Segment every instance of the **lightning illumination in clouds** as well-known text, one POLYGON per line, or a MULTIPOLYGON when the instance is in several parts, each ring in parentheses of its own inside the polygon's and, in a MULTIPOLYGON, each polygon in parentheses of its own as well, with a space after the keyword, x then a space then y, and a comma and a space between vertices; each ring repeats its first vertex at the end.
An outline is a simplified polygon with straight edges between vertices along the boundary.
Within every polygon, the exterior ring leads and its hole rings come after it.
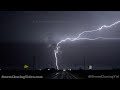
POLYGON ((109 28, 119 23, 120 23, 120 21, 118 21, 108 26, 106 25, 104 25, 99 28, 95 30, 88 31, 84 31, 77 36, 79 37, 73 38, 68 38, 64 39, 57 43, 56 48, 54 51, 55 56, 56 64, 57 69, 59 70, 58 62, 58 58, 57 55, 59 52, 60 48, 60 44, 66 42, 68 40, 74 42, 72 41, 81 40, 91 40, 104 39, 112 39, 110 40, 120 39, 120 38, 110 38, 98 37, 93 39, 89 38, 81 38, 81 35, 84 35, 86 33, 92 33, 93 32, 102 30, 104 28, 109 28))

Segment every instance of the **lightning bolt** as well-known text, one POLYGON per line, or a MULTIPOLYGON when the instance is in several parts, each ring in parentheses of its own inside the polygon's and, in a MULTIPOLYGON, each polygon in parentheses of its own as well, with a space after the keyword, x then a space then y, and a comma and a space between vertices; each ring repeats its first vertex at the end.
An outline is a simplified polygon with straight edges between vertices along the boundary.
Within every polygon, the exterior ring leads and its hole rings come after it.
POLYGON ((68 40, 74 42, 72 41, 81 40, 91 40, 104 39, 110 39, 111 40, 120 39, 120 38, 110 38, 98 37, 93 39, 87 38, 81 38, 81 34, 82 35, 86 33, 89 33, 102 30, 104 28, 110 28, 115 25, 119 23, 120 23, 120 21, 118 21, 108 26, 106 25, 104 25, 99 28, 95 30, 88 31, 84 31, 77 36, 79 37, 73 38, 67 38, 62 40, 57 43, 56 48, 54 51, 56 63, 57 70, 58 69, 59 71, 58 60, 57 54, 59 53, 60 48, 60 44, 66 42, 68 40))

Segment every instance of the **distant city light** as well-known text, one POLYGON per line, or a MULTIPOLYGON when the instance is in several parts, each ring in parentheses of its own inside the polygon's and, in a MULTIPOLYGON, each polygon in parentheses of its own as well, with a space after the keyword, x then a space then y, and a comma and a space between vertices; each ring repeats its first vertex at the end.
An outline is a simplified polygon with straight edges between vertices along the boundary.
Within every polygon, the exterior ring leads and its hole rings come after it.
POLYGON ((88 66, 89 70, 92 70, 92 65, 90 65, 88 66))
POLYGON ((50 70, 49 68, 48 70, 50 70))
POLYGON ((63 71, 66 71, 64 68, 63 71))
POLYGON ((67 69, 70 71, 71 71, 71 69, 67 69))

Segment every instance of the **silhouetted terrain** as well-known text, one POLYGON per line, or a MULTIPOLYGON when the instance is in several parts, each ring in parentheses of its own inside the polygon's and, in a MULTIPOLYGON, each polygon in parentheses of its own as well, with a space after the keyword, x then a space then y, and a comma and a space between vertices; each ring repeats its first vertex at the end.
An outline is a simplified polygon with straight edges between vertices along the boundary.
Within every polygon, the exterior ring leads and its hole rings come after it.
MULTIPOLYGON (((71 70, 73 71, 65 70, 67 71, 59 70, 54 70, 56 69, 52 70, 48 70, 47 69, 43 70, 26 70, 14 71, 16 70, 8 71, 4 70, 6 71, 0 71, 0 75, 1 77, 4 76, 13 76, 11 75, 16 76, 42 76, 42 78, 28 78, 26 77, 25 79, 39 79, 37 80, 42 79, 81 79, 79 80, 84 79, 120 79, 119 77, 120 75, 120 70, 71 70), (94 77, 97 76, 99 77, 94 77), (100 77, 101 76, 103 77, 100 77)), ((17 79, 15 78, 7 78, 8 79, 17 79)), ((1 78, 2 80, 7 79, 5 78, 1 78)), ((22 79, 24 78, 17 78, 18 79, 22 79)))

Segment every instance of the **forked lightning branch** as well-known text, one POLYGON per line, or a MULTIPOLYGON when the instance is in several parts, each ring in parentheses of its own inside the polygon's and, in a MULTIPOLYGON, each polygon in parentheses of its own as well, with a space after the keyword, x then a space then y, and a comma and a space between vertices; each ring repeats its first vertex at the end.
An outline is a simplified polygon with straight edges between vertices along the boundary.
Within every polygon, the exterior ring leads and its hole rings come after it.
POLYGON ((113 40, 120 39, 120 38, 110 38, 98 37, 93 39, 89 38, 82 38, 81 35, 84 35, 86 33, 92 33, 93 32, 102 30, 104 28, 110 28, 115 25, 119 23, 120 23, 120 21, 118 21, 108 26, 106 25, 104 25, 99 28, 95 30, 88 31, 84 31, 77 36, 79 37, 73 38, 67 38, 62 40, 57 43, 56 48, 54 51, 56 64, 57 69, 59 70, 58 62, 58 58, 57 55, 59 52, 60 48, 60 44, 66 42, 68 40, 74 42, 72 41, 81 40, 91 40, 104 39, 109 39, 113 40))

